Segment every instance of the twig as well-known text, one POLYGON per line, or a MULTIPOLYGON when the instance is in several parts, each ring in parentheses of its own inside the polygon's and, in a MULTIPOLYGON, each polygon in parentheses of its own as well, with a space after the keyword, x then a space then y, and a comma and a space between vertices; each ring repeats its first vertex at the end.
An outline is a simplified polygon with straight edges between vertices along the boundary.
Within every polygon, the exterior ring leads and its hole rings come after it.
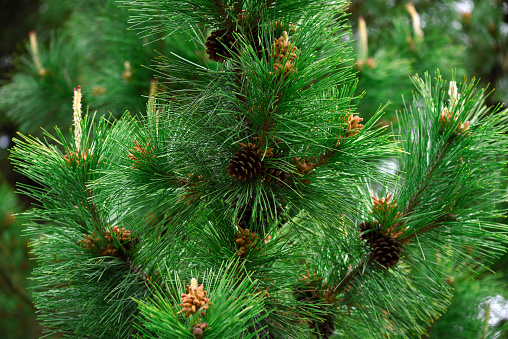
POLYGON ((404 243, 409 243, 414 237, 419 236, 424 233, 432 230, 440 226, 443 222, 456 220, 455 216, 449 213, 445 215, 440 217, 433 222, 414 233, 408 236, 403 239, 399 239, 404 243))
POLYGON ((407 216, 412 213, 418 202, 418 199, 425 190, 427 186, 427 182, 435 170, 438 162, 441 161, 444 155, 448 148, 449 144, 448 141, 436 157, 430 167, 429 170, 422 181, 419 185, 414 196, 412 198, 406 208, 403 214, 407 216))
POLYGON ((334 286, 332 289, 335 294, 338 294, 342 292, 344 288, 346 288, 351 282, 354 278, 358 277, 362 274, 364 269, 368 263, 370 263, 373 259, 374 258, 373 254, 370 254, 369 256, 365 258, 352 270, 344 277, 344 279, 336 284, 334 286))
POLYGON ((219 14, 224 18, 222 19, 226 19, 227 15, 226 11, 225 10, 224 6, 221 0, 213 0, 218 9, 219 14))

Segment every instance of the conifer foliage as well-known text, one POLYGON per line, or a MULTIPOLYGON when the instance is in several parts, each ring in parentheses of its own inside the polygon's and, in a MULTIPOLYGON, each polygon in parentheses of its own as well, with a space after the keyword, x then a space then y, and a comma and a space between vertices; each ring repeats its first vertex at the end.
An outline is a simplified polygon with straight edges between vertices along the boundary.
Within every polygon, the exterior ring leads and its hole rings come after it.
POLYGON ((124 2, 132 11, 131 24, 143 37, 189 31, 216 64, 214 69, 172 55, 160 59, 159 82, 180 83, 179 90, 168 90, 165 97, 149 100, 145 119, 134 118, 127 114, 117 121, 81 119, 81 90, 75 90, 75 125, 70 139, 56 128, 56 137, 47 132, 45 140, 20 135, 11 157, 17 169, 40 184, 36 187, 25 186, 20 189, 41 203, 29 214, 34 253, 38 256, 36 305, 46 332, 93 338, 249 338, 416 337, 447 308, 452 292, 444 280, 446 264, 470 272, 504 252, 507 239, 502 226, 494 221, 503 214, 495 208, 503 198, 499 186, 505 178, 507 139, 506 112, 484 106, 484 91, 476 88, 476 81, 460 84, 444 81, 440 75, 412 78, 417 90, 411 103, 399 116, 400 129, 395 136, 378 125, 382 110, 364 124, 356 111, 355 76, 347 65, 350 55, 342 2, 323 0, 264 1, 189 0, 124 2), (397 161, 396 173, 386 170, 386 161, 397 161))

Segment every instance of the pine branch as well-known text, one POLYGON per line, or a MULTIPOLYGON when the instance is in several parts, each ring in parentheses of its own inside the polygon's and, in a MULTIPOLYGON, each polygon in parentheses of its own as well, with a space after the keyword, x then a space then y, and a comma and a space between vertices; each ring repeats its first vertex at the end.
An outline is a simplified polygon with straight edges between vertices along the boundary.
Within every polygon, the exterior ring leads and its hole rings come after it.
MULTIPOLYGON (((348 287, 352 281, 357 279, 361 277, 368 266, 374 259, 373 252, 369 256, 361 260, 359 264, 356 267, 349 271, 347 275, 343 279, 339 281, 333 286, 332 291, 336 294, 342 293, 344 289, 348 287)), ((341 303, 346 300, 346 298, 340 301, 341 303)))
POLYGON ((404 215, 409 216, 417 205, 418 204, 418 200, 420 196, 425 190, 427 188, 428 182, 431 178, 436 168, 446 153, 450 145, 447 141, 442 147, 437 155, 434 159, 423 179, 420 183, 413 196, 409 202, 403 214, 404 215))
POLYGON ((213 0, 213 1, 216 6, 218 10, 219 15, 225 20, 227 18, 227 14, 225 10, 224 6, 222 2, 222 0, 213 0))

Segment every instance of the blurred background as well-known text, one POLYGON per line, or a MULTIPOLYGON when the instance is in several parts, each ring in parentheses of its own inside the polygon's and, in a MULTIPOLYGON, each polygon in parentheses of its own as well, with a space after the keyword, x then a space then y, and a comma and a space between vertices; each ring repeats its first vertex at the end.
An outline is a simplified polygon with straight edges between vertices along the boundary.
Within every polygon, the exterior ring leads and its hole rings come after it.
MULTIPOLYGON (((91 112, 119 116, 127 110, 134 114, 143 112, 150 92, 156 90, 152 80, 154 71, 144 66, 156 65, 156 58, 171 52, 199 63, 207 62, 204 45, 196 42, 201 37, 176 35, 169 39, 161 39, 150 43, 128 28, 128 11, 113 0, 0 0, 0 290, 0 331, 2 338, 37 338, 42 335, 31 300, 30 272, 37 264, 29 252, 29 238, 23 236, 23 223, 29 222, 12 216, 30 208, 33 203, 28 197, 14 194, 16 182, 30 184, 27 179, 15 173, 9 163, 8 150, 17 131, 25 134, 42 135, 41 127, 51 132, 56 124, 64 131, 71 125, 73 86, 82 85, 84 106, 91 112)), ((508 104, 508 0, 415 0, 411 2, 395 0, 353 0, 348 7, 348 22, 354 32, 348 37, 356 55, 350 62, 359 77, 357 94, 363 97, 358 106, 359 115, 367 120, 380 106, 390 103, 382 123, 397 126, 395 113, 411 100, 413 86, 409 77, 417 73, 440 71, 446 79, 480 78, 480 86, 495 90, 488 100, 488 105, 508 104)), ((446 280, 457 291, 448 311, 428 329, 431 338, 508 338, 508 256, 490 265, 495 274, 486 269, 473 279, 469 276, 456 274, 446 280)))

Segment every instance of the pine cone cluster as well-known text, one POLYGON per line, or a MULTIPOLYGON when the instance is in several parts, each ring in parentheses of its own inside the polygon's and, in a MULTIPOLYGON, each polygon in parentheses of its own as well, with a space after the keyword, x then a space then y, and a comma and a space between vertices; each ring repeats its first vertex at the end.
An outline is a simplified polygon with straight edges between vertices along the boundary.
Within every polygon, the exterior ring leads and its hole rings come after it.
POLYGON ((196 339, 202 339, 204 336, 204 332, 208 326, 209 324, 202 322, 204 323, 197 323, 193 325, 192 333, 196 339))
POLYGON ((262 170, 262 162, 258 147, 251 143, 246 144, 239 143, 241 149, 237 151, 233 157, 230 161, 228 168, 229 173, 235 180, 239 180, 244 181, 250 180, 257 176, 261 174, 262 170))
MULTIPOLYGON (((306 158, 303 159, 298 157, 295 157, 293 161, 294 166, 295 165, 296 169, 296 173, 300 174, 303 177, 309 175, 314 173, 310 173, 314 168, 314 162, 315 162, 317 158, 315 157, 310 159, 306 158)), ((301 182, 306 184, 310 184, 311 182, 310 180, 306 179, 300 179, 301 182)))
POLYGON ((364 125, 359 123, 363 121, 363 119, 358 116, 353 116, 353 114, 352 114, 347 117, 347 126, 348 130, 346 133, 346 137, 348 138, 356 136, 362 129, 364 125))
POLYGON ((272 53, 269 55, 277 60, 274 65, 274 72, 270 72, 271 75, 282 75, 280 74, 288 75, 297 70, 294 67, 294 62, 296 58, 296 52, 298 48, 289 43, 288 39, 288 35, 286 31, 284 31, 282 36, 278 39, 275 39, 272 45, 272 53))
MULTIPOLYGON (((254 250, 260 249, 256 246, 258 246, 260 239, 259 235, 253 232, 248 229, 244 229, 238 224, 238 231, 236 234, 235 247, 236 253, 239 257, 243 258, 249 253, 254 250)), ((265 244, 270 240, 270 236, 265 240, 265 244)))
POLYGON ((203 283, 198 287, 196 278, 191 278, 191 285, 186 286, 188 293, 181 294, 181 304, 182 310, 178 311, 177 314, 185 313, 185 318, 196 313, 202 308, 201 315, 204 316, 209 307, 209 298, 206 297, 207 291, 202 290, 204 289, 203 283))
POLYGON ((372 252, 374 256, 374 260, 378 266, 382 268, 387 269, 396 265, 399 261, 402 250, 402 244, 396 240, 389 236, 384 236, 371 243, 372 252))
POLYGON ((228 58, 232 56, 230 52, 235 50, 235 39, 233 35, 233 32, 227 29, 219 29, 212 32, 208 38, 205 44, 206 48, 206 52, 209 56, 210 60, 222 63, 228 58))
POLYGON ((113 240, 113 236, 110 231, 104 231, 104 237, 107 243, 101 245, 101 241, 97 235, 84 235, 84 239, 81 240, 77 243, 81 246, 85 248, 97 251, 99 255, 104 256, 110 256, 123 257, 127 255, 130 250, 139 242, 139 238, 131 236, 131 232, 122 227, 121 230, 118 226, 114 226, 112 230, 115 235, 114 237, 120 242, 121 246, 120 248, 117 248, 113 240))

